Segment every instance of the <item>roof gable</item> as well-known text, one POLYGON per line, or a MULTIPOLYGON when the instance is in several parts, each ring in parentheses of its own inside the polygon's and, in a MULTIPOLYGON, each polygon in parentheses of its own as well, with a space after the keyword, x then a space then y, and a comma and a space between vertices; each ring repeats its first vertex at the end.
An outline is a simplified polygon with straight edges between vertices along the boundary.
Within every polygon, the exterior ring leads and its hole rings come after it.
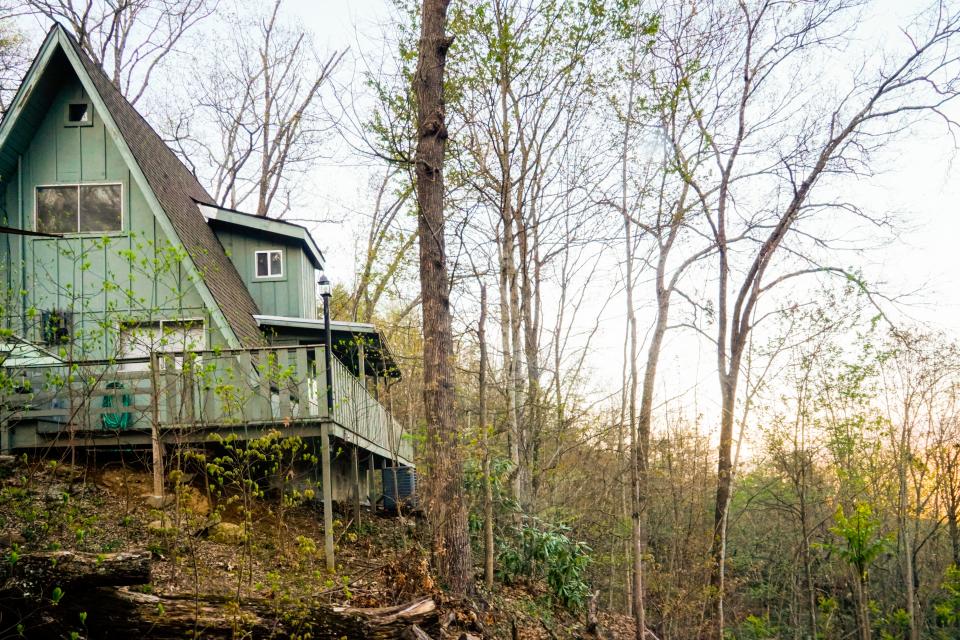
POLYGON ((44 72, 55 55, 65 56, 104 120, 122 154, 128 157, 131 170, 171 240, 180 242, 191 260, 187 268, 195 276, 198 288, 229 343, 239 346, 257 346, 264 341, 254 317, 258 309, 245 285, 200 211, 197 202, 215 205, 213 199, 146 121, 120 93, 100 68, 80 48, 74 39, 59 25, 51 29, 16 96, 12 106, 0 124, 0 172, 19 152, 18 133, 28 127, 32 111, 28 106, 37 104, 57 85, 57 78, 44 72))
POLYGON ((229 228, 242 230, 250 234, 255 234, 261 237, 265 236, 285 239, 299 244, 316 270, 324 270, 324 257, 307 228, 301 225, 278 219, 273 219, 207 204, 200 204, 200 208, 206 220, 213 226, 222 225, 229 228))

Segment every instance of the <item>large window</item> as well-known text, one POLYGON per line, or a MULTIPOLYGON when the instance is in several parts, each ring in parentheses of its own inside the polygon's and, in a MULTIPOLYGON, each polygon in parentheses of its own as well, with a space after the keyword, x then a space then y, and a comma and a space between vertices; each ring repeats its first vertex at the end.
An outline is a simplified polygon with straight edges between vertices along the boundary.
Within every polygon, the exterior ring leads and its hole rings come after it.
POLYGON ((256 275, 257 278, 279 278, 283 276, 283 252, 280 250, 255 251, 256 275))
POLYGON ((137 362, 123 362, 123 369, 129 371, 148 371, 150 354, 156 352, 169 355, 161 359, 160 364, 163 369, 169 364, 180 370, 183 365, 183 353, 201 351, 205 348, 204 320, 200 319, 184 319, 142 323, 130 322, 120 326, 119 356, 121 360, 137 359, 137 362))
POLYGON ((122 184, 88 184, 86 185, 62 185, 36 187, 36 230, 45 233, 96 233, 118 231, 122 229, 122 184))

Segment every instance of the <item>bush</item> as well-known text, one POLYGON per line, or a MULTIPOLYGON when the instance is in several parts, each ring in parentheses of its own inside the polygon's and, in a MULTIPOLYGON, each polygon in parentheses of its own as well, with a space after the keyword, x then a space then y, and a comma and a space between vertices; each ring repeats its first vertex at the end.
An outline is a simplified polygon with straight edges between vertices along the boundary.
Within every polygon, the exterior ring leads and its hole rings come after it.
POLYGON ((545 578, 552 596, 565 606, 572 609, 580 609, 585 605, 591 591, 585 580, 585 572, 591 561, 589 554, 591 550, 585 543, 569 539, 567 527, 535 521, 515 528, 515 539, 501 540, 499 546, 498 577, 508 584, 523 576, 545 578))

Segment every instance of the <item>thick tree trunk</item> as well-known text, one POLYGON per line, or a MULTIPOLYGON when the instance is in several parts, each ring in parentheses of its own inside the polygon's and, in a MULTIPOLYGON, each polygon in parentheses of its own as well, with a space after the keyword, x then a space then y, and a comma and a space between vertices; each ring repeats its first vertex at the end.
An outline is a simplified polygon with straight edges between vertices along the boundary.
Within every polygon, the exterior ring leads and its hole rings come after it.
POLYGON ((426 512, 432 529, 434 557, 440 577, 451 592, 462 595, 471 589, 472 567, 468 532, 466 504, 463 496, 461 451, 455 422, 453 354, 449 295, 450 285, 446 264, 443 167, 447 135, 444 99, 444 67, 451 40, 445 34, 449 0, 423 0, 417 70, 412 83, 417 100, 417 145, 415 163, 424 347, 423 367, 425 416, 427 427, 425 457, 427 480, 426 512))

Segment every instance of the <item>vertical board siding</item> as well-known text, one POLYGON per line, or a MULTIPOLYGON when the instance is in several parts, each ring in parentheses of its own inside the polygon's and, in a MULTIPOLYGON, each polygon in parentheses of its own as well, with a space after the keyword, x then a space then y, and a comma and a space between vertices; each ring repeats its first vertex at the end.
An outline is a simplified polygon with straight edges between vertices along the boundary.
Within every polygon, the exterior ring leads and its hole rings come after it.
MULTIPOLYGON (((6 177, 6 219, 29 230, 35 230, 35 195, 37 186, 66 183, 110 182, 123 184, 123 230, 103 238, 89 235, 57 239, 31 238, 3 243, 3 268, 9 271, 4 280, 9 290, 19 292, 22 270, 27 292, 23 307, 39 310, 73 309, 75 330, 90 338, 81 349, 87 357, 116 357, 118 344, 112 331, 104 331, 124 319, 135 318, 148 320, 209 317, 195 284, 188 281, 179 260, 165 249, 168 239, 161 231, 143 193, 138 188, 116 144, 103 125, 102 116, 94 110, 92 126, 70 127, 64 124, 68 102, 88 99, 74 76, 59 91, 23 156, 22 173, 6 177), (23 183, 23 194, 17 193, 16 185, 23 183), (131 252, 138 257, 132 261, 127 255, 131 252)), ((28 319, 27 339, 40 340, 39 317, 28 319)))
MULTIPOLYGON (((307 297, 307 285, 303 263, 308 261, 300 245, 294 242, 282 242, 273 238, 253 237, 242 232, 217 228, 216 234, 252 296, 262 314, 283 316, 312 318, 316 316, 316 301, 310 302, 307 297), (255 251, 282 250, 284 254, 284 274, 282 278, 272 279, 259 279, 255 277, 255 251)), ((309 284, 311 290, 315 286, 312 279, 309 284)))

